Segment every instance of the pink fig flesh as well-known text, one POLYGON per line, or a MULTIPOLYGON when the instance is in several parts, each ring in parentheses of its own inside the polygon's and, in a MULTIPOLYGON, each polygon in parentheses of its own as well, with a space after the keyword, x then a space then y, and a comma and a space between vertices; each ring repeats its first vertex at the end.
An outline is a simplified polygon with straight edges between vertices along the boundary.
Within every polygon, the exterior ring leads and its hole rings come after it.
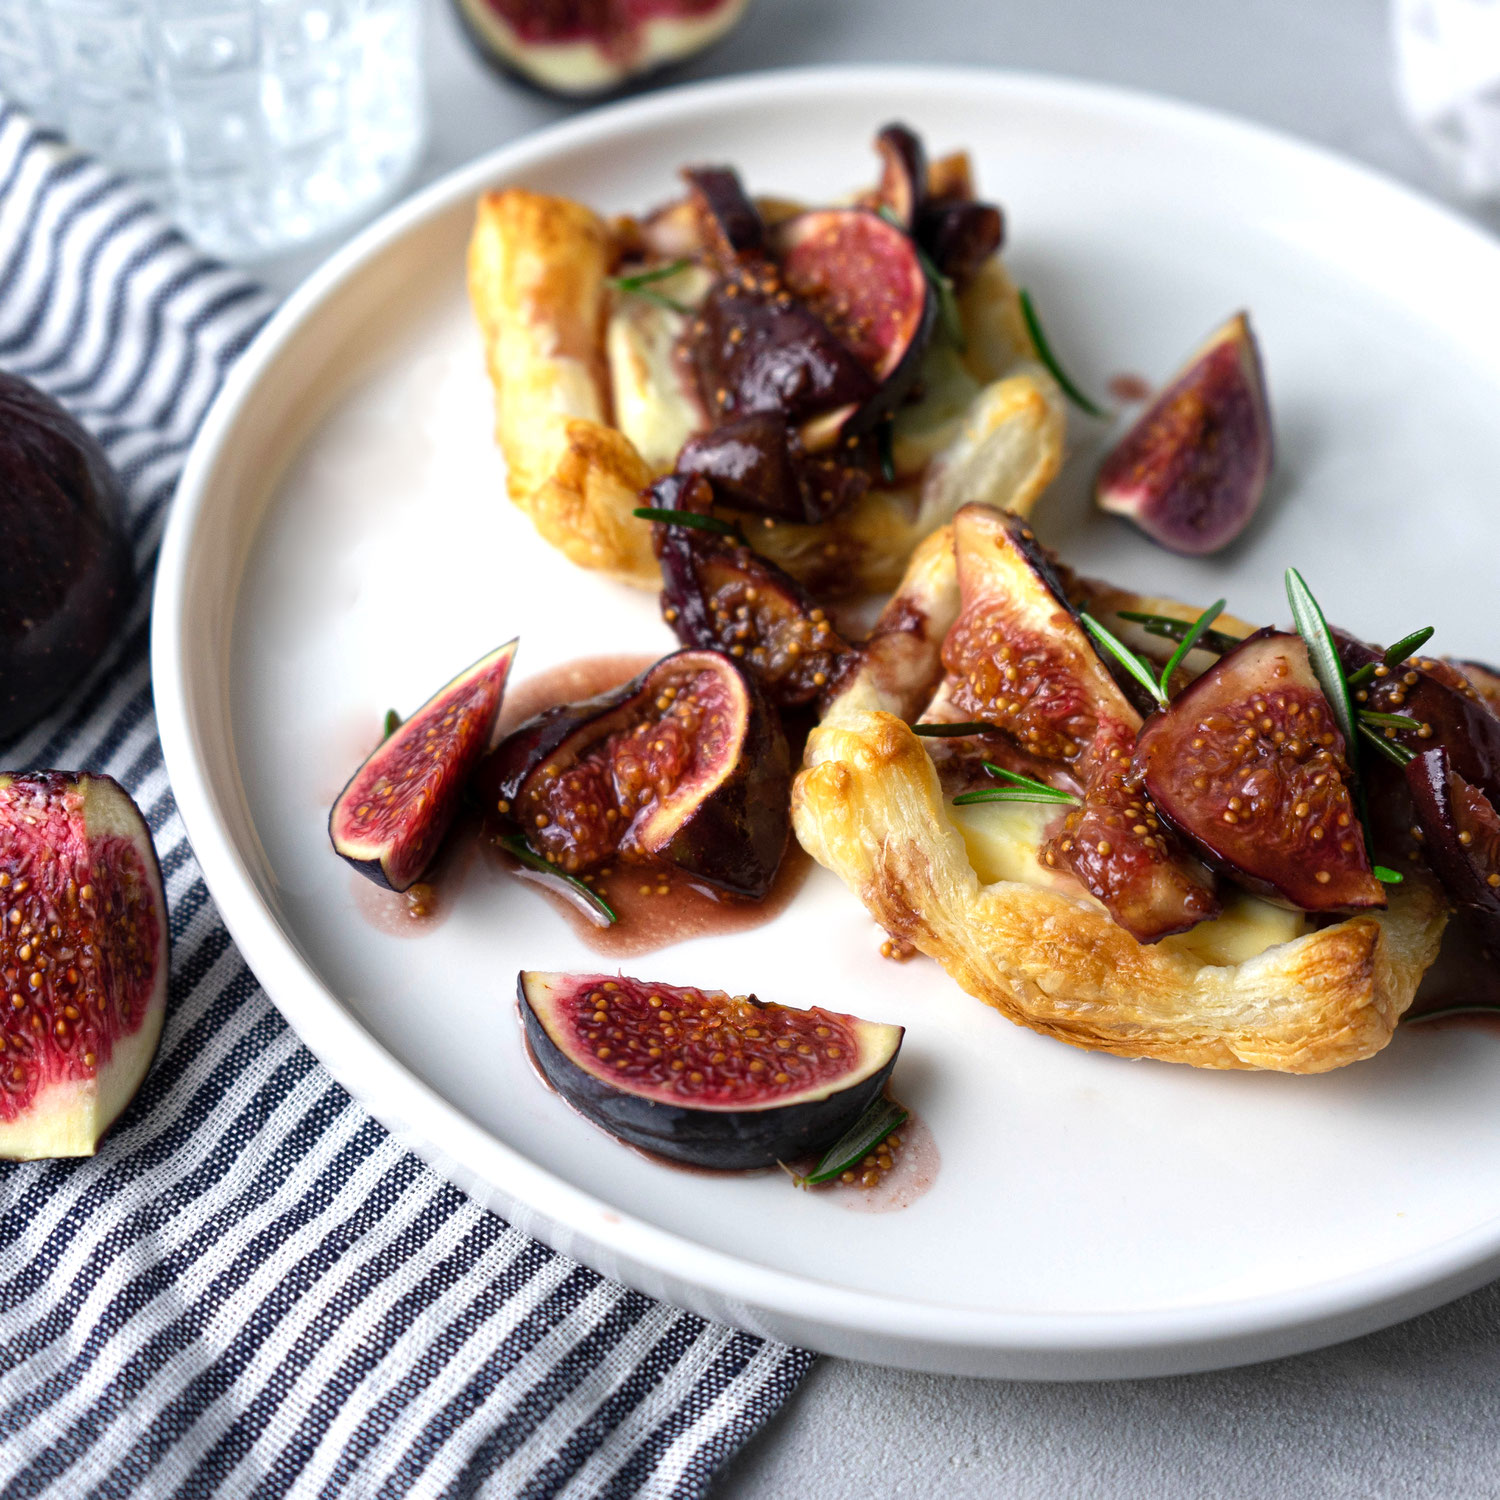
POLYGON ((329 832, 335 851, 370 880, 396 891, 406 891, 429 868, 458 810, 465 784, 488 747, 498 716, 517 642, 513 640, 481 659, 446 685, 372 752, 340 794, 330 813, 329 832))
POLYGON ((1156 398, 1105 459, 1096 478, 1095 497, 1101 509, 1127 517, 1161 545, 1180 553, 1199 556, 1222 549, 1242 533, 1260 504, 1272 466, 1273 444, 1268 400, 1261 361, 1247 314, 1239 313, 1216 331, 1156 398))
POLYGON ((0 974, 5 982, 0 1011, 0 1159, 91 1156, 100 1138, 135 1095, 154 1057, 164 1015, 168 977, 168 920, 160 873, 149 830, 131 797, 109 777, 40 772, 0 776, 0 974))

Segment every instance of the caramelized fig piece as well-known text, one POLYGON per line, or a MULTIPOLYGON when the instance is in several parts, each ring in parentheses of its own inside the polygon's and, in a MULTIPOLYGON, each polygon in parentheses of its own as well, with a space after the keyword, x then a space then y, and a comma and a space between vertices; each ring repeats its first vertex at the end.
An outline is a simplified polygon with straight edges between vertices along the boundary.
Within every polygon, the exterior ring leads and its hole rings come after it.
POLYGON ((336 852, 369 880, 396 891, 405 891, 418 880, 432 862, 458 810, 466 782, 486 750, 496 722, 517 643, 514 639, 467 668, 390 734, 365 761, 335 801, 329 817, 329 835, 336 852))
POLYGON ((732 271, 747 257, 761 257, 764 253, 765 229, 759 213, 733 169, 726 167, 705 167, 685 170, 682 175, 689 187, 691 200, 698 215, 701 238, 712 260, 721 271, 732 271))
MULTIPOLYGON (((688 527, 657 523, 652 537, 663 575, 661 602, 664 617, 684 646, 724 650, 759 683, 773 703, 785 707, 811 702, 837 683, 854 655, 802 585, 737 539, 688 527)), ((670 476, 653 487, 653 498, 660 500, 664 489, 682 487, 682 476, 670 476)), ((665 508, 701 509, 706 497, 699 491, 697 503, 665 508)))
POLYGON ((957 198, 933 198, 923 206, 918 217, 915 237, 939 271, 950 279, 961 290, 985 262, 1001 248, 1004 235, 1004 222, 1000 209, 992 204, 957 198))
POLYGON ((790 761, 781 724, 759 688, 725 653, 686 649, 668 656, 623 687, 579 703, 551 707, 519 727, 494 750, 477 772, 475 786, 487 814, 509 833, 520 832, 540 854, 568 874, 579 878, 614 860, 670 862, 708 885, 758 900, 770 891, 789 832, 790 761))
POLYGON ((841 425, 844 437, 868 432, 904 400, 916 379, 937 315, 937 304, 911 238, 877 214, 859 209, 809 211, 778 225, 772 240, 786 284, 852 352, 877 383, 877 390, 841 425))
MULTIPOLYGON (((960 511, 953 524, 962 609, 942 648, 947 677, 939 694, 940 713, 924 717, 995 724, 1034 761, 1065 767, 1083 789, 1084 803, 1042 853, 1049 864, 1067 866, 1109 910, 1112 917, 1141 941, 1153 941, 1215 915, 1219 909, 1208 876, 1148 814, 1137 781, 1130 773, 1130 750, 1142 721, 1113 678, 1066 599, 1065 586, 1027 524, 1016 516, 973 504, 960 511)), ((975 741, 974 752, 988 755, 984 741, 975 741)))
POLYGON ((786 295, 775 268, 766 263, 753 263, 715 284, 685 331, 683 349, 711 424, 751 413, 778 412, 795 422, 837 409, 858 407, 874 395, 876 382, 852 352, 803 303, 786 295))
POLYGON ((688 440, 677 457, 676 468, 678 475, 701 475, 710 481, 718 503, 755 514, 810 524, 820 523, 846 508, 868 488, 868 477, 860 470, 802 452, 800 441, 780 412, 759 412, 723 423, 688 440))
POLYGON ((1095 481, 1095 499, 1102 509, 1128 517, 1157 542, 1179 553, 1198 555, 1219 551, 1242 532, 1260 504, 1272 464, 1272 429, 1261 361, 1247 315, 1241 312, 1211 335, 1106 457, 1095 481))
POLYGON ((909 233, 913 230, 926 199, 928 171, 925 152, 920 138, 904 124, 895 121, 881 129, 876 138, 876 148, 882 159, 882 173, 876 196, 889 214, 909 233))
POLYGON ((518 1005, 528 1044, 542 1076, 582 1115, 623 1141, 678 1162, 706 1168, 748 1170, 819 1154, 838 1141, 878 1097, 892 1074, 904 1029, 814 1007, 804 1010, 712 990, 651 983, 623 976, 522 972, 518 981, 518 1005))
POLYGON ((1476 661, 1458 661, 1447 663, 1462 673, 1481 700, 1493 713, 1500 714, 1500 674, 1495 668, 1476 661))
POLYGON ((1216 867, 1266 899, 1313 912, 1384 907, 1384 890, 1374 876, 1354 803, 1344 740, 1316 680, 1301 636, 1267 628, 1250 635, 1145 724, 1138 741, 1134 765, 1159 813, 1216 867))
POLYGON ((1043 847, 1042 858, 1049 866, 1067 865, 1090 892, 1103 902, 1116 922, 1142 943, 1151 943, 1220 915, 1221 908, 1209 870, 1181 850, 1172 834, 1162 826, 1132 765, 1135 732, 1117 721, 1103 721, 1086 757, 1083 806, 1066 815, 1062 829, 1043 847))
POLYGON ((1453 770, 1450 755, 1440 746, 1415 757, 1404 771, 1422 836, 1422 851, 1453 903, 1472 914, 1488 944, 1500 944, 1500 817, 1486 795, 1453 770))
POLYGON ((1383 666, 1381 651, 1338 630, 1334 632, 1345 671, 1351 676, 1369 665, 1375 676, 1354 693, 1357 708, 1415 719, 1421 728, 1392 730, 1387 737, 1418 755, 1439 744, 1447 750, 1451 766, 1460 777, 1483 790, 1493 803, 1500 805, 1500 720, 1473 686, 1469 675, 1448 662, 1418 655, 1390 669, 1383 666))

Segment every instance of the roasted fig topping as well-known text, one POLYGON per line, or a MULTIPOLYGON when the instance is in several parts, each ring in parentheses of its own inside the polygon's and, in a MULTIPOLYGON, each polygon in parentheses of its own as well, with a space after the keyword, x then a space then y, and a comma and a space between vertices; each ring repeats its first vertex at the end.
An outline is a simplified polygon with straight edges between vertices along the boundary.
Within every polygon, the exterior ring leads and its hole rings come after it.
POLYGON ((721 272, 734 271, 746 257, 763 258, 766 233, 759 212, 745 191, 736 172, 729 167, 705 167, 685 170, 683 176, 689 187, 690 197, 699 218, 700 237, 712 261, 721 272))
POLYGON ((780 412, 760 412, 726 422, 687 441, 676 460, 677 475, 700 475, 710 480, 718 503, 754 514, 812 524, 820 523, 846 508, 868 488, 868 477, 858 469, 802 452, 800 440, 780 412))
POLYGON ((508 833, 521 832, 537 851, 570 876, 583 876, 616 859, 669 862, 709 885, 758 900, 769 891, 785 848, 789 829, 790 762, 784 733, 762 692, 726 655, 710 650, 685 650, 666 657, 630 683, 594 698, 545 710, 507 736, 481 767, 475 782, 486 811, 508 833))
POLYGON ((867 401, 874 394, 876 382, 852 352, 804 304, 787 294, 774 267, 767 262, 753 262, 716 283, 685 332, 683 349, 712 425, 731 417, 764 412, 782 413, 794 422, 867 401))
POLYGON ((122 522, 122 496, 119 482, 98 442, 60 405, 19 377, 0 372, 0 623, 0 742, 31 726, 67 692, 98 659, 113 640, 131 596, 130 554, 122 522))
MULTIPOLYGON (((785 707, 811 702, 837 681, 853 653, 803 587, 774 564, 758 555, 740 540, 685 527, 657 523, 653 540, 663 575, 662 608, 664 617, 684 646, 723 650, 760 683, 772 703, 785 707)), ((658 502, 669 488, 674 499, 684 482, 680 476, 670 476, 652 489, 658 502)), ((702 479, 686 482, 706 488, 702 479)), ((700 489, 697 506, 705 501, 700 489)))
POLYGON ((876 137, 876 148, 882 158, 882 173, 877 192, 878 199, 888 213, 909 233, 913 231, 926 198, 928 173, 925 151, 919 137, 903 124, 893 123, 884 127, 876 137))
POLYGON ((916 238, 940 272, 961 290, 986 261, 1000 249, 1004 236, 1003 219, 1000 209, 992 204, 957 198, 932 198, 921 209, 917 223, 916 238))
MULTIPOLYGON (((1138 784, 1130 774, 1129 752, 1141 719, 1103 663, 1067 600, 1063 582, 1022 518, 977 505, 961 509, 953 525, 963 608, 942 649, 947 676, 938 698, 940 712, 925 717, 995 724, 1035 764, 1063 766, 1083 789, 1084 803, 1042 854, 1049 863, 1069 867, 1121 925, 1145 942, 1184 930, 1218 911, 1209 878, 1148 815, 1138 784)), ((984 741, 975 741, 975 751, 988 755, 984 741)))
POLYGON ((738 22, 748 0, 653 0, 645 5, 624 0, 453 0, 454 7, 481 56, 497 69, 553 94, 574 98, 606 94, 706 48, 738 22))
POLYGON ((1423 853, 1453 902, 1473 915, 1487 944, 1500 944, 1500 817, 1486 795, 1453 770, 1449 752, 1439 746, 1415 757, 1406 768, 1406 777, 1421 834, 1423 853))
POLYGON ((874 394, 842 426, 844 437, 869 431, 904 400, 916 379, 937 315, 937 304, 911 238, 879 215, 860 209, 819 210, 800 215, 778 226, 773 239, 785 282, 853 352, 878 385, 874 394))
POLYGON ((109 777, 40 772, 0 776, 0 906, 8 917, 0 926, 0 972, 6 980, 7 999, 0 1009, 0 1159, 91 1156, 99 1139, 132 1099, 150 1067, 162 1026, 168 983, 168 918, 158 863, 148 828, 130 796, 109 777))
POLYGON ((817 1008, 801 1010, 717 991, 649 983, 620 976, 524 972, 518 978, 518 1004, 527 1040, 542 1075, 584 1116, 624 1141, 681 1163, 710 1168, 747 1170, 819 1154, 838 1140, 880 1094, 889 1078, 902 1042, 903 1029, 817 1008))
POLYGON ((517 641, 511 641, 466 669, 388 736, 352 777, 330 811, 329 832, 335 851, 370 880, 396 891, 407 891, 430 866, 459 808, 465 784, 487 748, 495 726, 517 641))
POLYGON ((1217 551, 1242 533, 1260 503, 1272 465, 1272 430, 1261 362, 1247 316, 1241 312, 1208 339, 1107 456, 1096 479, 1095 498, 1102 509, 1128 517, 1157 542, 1176 552, 1197 555, 1217 551))
POLYGON ((1459 661, 1448 664, 1459 670, 1492 713, 1500 714, 1500 672, 1488 665, 1474 661, 1459 661))
POLYGON ((1138 742, 1134 765, 1160 815, 1214 866, 1268 899, 1312 912, 1384 907, 1385 893, 1373 874, 1353 798, 1344 741, 1312 669, 1305 643, 1296 635, 1266 628, 1249 637, 1200 677, 1145 725, 1138 742))

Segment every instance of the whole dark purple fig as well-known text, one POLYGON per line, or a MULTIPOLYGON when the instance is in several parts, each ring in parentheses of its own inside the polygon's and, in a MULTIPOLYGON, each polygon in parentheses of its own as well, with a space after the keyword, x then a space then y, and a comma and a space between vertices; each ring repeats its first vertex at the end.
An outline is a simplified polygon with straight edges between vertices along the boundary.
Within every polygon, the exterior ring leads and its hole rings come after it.
POLYGON ((576 1110, 618 1138, 676 1161, 706 1168, 748 1170, 819 1154, 840 1139, 879 1096, 892 1073, 904 1029, 818 1008, 799 1009, 718 991, 647 982, 619 975, 588 975, 523 971, 518 977, 518 1004, 528 1043, 540 1072, 576 1110))
POLYGON ((1101 509, 1130 518, 1151 538, 1171 550, 1190 555, 1209 554, 1227 545, 1243 531, 1261 502, 1272 463, 1272 430, 1262 365, 1246 313, 1231 318, 1204 343, 1107 456, 1096 477, 1095 498, 1101 509))
POLYGON ((73 687, 113 640, 131 596, 132 576, 120 484, 99 444, 60 405, 17 376, 0 372, 0 742, 28 728, 73 687))
POLYGON ((790 834, 790 755, 781 723, 759 687, 725 653, 687 649, 664 658, 628 684, 585 701, 546 709, 514 730, 480 765, 473 784, 482 809, 507 833, 524 835, 536 852, 570 876, 586 875, 616 860, 666 863, 713 887, 758 900, 770 891, 790 834))

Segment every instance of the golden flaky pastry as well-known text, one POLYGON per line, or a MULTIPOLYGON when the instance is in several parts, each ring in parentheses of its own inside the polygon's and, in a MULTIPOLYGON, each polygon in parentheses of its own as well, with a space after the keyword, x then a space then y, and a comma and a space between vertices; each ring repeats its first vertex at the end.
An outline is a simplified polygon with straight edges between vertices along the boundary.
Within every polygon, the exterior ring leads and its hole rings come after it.
MULTIPOLYGON (((1139 944, 1075 883, 1024 857, 1012 861, 1028 878, 982 880, 924 743, 907 725, 941 675, 940 643, 959 608, 950 531, 926 542, 877 630, 866 667, 832 705, 811 736, 793 794, 794 831, 805 850, 847 884, 883 928, 937 960, 964 989, 1023 1025, 1083 1047, 1208 1067, 1323 1072, 1369 1056, 1384 1046, 1438 950, 1447 913, 1439 891, 1424 878, 1411 878, 1391 892, 1387 911, 1350 917, 1235 959, 1236 936, 1212 931, 1240 920, 1233 915, 1150 946, 1139 944)), ((1305 929, 1294 913, 1279 916, 1305 929)))
MULTIPOLYGON (((496 436, 507 463, 509 493, 545 538, 578 564, 648 588, 660 585, 649 524, 631 515, 644 485, 670 470, 683 441, 708 424, 672 356, 684 317, 656 301, 616 291, 608 280, 621 252, 614 227, 582 204, 518 188, 482 196, 469 251, 469 285, 495 393, 496 436)), ((752 525, 754 546, 816 590, 846 594, 894 588, 915 544, 973 499, 1026 514, 1061 465, 1065 428, 1064 400, 1051 376, 1037 360, 1012 286, 997 256, 975 275, 958 301, 965 347, 935 339, 922 367, 922 398, 903 407, 895 420, 893 451, 898 484, 872 490, 843 513, 822 524, 752 525)), ((694 266, 653 288, 689 306, 704 294, 708 275, 694 266)), ((768 218, 784 216, 788 206, 761 201, 768 218)))

